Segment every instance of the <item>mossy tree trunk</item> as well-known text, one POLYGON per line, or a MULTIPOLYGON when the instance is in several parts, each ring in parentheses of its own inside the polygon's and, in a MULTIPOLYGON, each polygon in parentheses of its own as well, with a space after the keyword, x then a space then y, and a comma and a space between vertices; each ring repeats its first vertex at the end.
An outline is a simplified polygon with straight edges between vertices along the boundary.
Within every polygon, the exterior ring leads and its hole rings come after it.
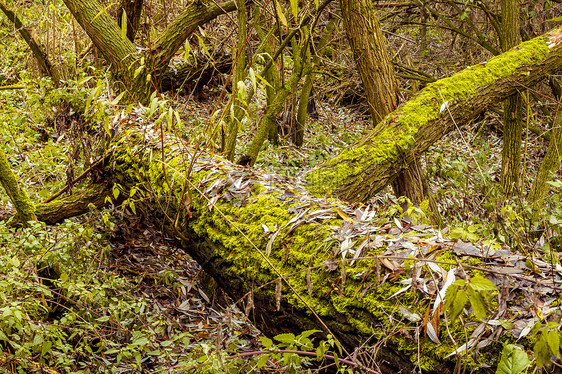
POLYGON ((159 81, 170 60, 183 44, 186 38, 201 25, 215 18, 219 15, 234 10, 235 6, 233 1, 221 4, 211 5, 201 1, 191 2, 186 8, 169 26, 157 40, 150 51, 141 54, 137 53, 135 45, 127 38, 121 38, 121 29, 97 0, 63 0, 74 17, 86 32, 96 47, 105 57, 112 66, 115 80, 120 83, 120 89, 128 92, 131 98, 146 105, 151 95, 159 86, 159 81))
MULTIPOLYGON (((521 149, 522 135, 522 113, 523 101, 520 93, 518 90, 515 94, 507 98, 504 104, 504 112, 503 121, 504 125, 501 174, 500 182, 504 192, 509 195, 519 190, 521 149)), ((520 0, 501 0, 501 29, 502 33, 500 37, 503 51, 507 51, 521 42, 519 27, 520 21, 520 0)))
POLYGON ((548 181, 550 181, 559 168, 562 160, 562 111, 559 104, 557 113, 553 122, 550 142, 546 153, 542 161, 538 172, 527 199, 533 204, 534 218, 536 219, 540 210, 544 209, 543 201, 549 189, 548 181))
MULTIPOLYGON (((334 239, 334 225, 347 223, 335 214, 337 209, 351 214, 352 209, 340 203, 326 203, 325 199, 311 197, 301 186, 285 178, 259 173, 208 154, 201 154, 193 163, 181 140, 169 135, 165 137, 163 151, 161 138, 145 138, 143 130, 127 132, 119 142, 127 147, 116 147, 113 159, 108 164, 108 175, 126 191, 134 186, 144 197, 135 202, 136 209, 168 232, 217 282, 239 305, 250 313, 250 318, 267 336, 313 329, 320 329, 335 336, 349 353, 366 341, 383 340, 376 359, 377 369, 385 373, 413 372, 414 366, 411 355, 418 350, 418 342, 385 333, 396 328, 395 322, 386 316, 396 313, 397 299, 388 299, 396 286, 388 282, 377 285, 371 283, 377 276, 372 273, 376 267, 375 260, 359 261, 354 267, 340 261, 340 242, 334 239), (325 216, 309 223, 305 214, 319 213, 325 216), (293 191, 295 197, 284 200, 279 198, 286 191, 293 191), (304 204, 301 212, 295 212, 293 207, 296 202, 304 204), (236 180, 242 182, 240 191, 232 182, 236 180), (233 192, 234 200, 228 197, 227 191, 233 192), (343 273, 348 279, 340 283, 343 273), (184 207, 189 199, 189 211, 184 207), (326 209, 334 213, 326 216, 326 209), (209 194, 217 197, 212 202, 209 194)), ((442 357, 432 352, 433 343, 424 342, 422 353, 435 363, 442 361, 442 357)), ((452 358, 442 366, 455 366, 452 358)), ((358 240, 369 239, 364 234, 358 240)))
POLYGON ((484 63, 470 67, 449 77, 430 84, 388 116, 354 148, 346 150, 305 176, 310 191, 319 194, 331 194, 348 201, 366 201, 390 183, 428 148, 443 136, 455 128, 474 119, 488 107, 512 95, 521 87, 535 84, 562 66, 562 29, 556 29, 542 36, 523 43, 501 55, 495 57, 484 63))
POLYGON ((225 133, 225 143, 223 151, 223 155, 230 160, 234 160, 236 143, 242 120, 245 114, 245 105, 244 101, 241 97, 245 91, 242 87, 239 87, 239 82, 245 89, 246 65, 246 52, 248 11, 244 0, 235 0, 238 10, 238 39, 236 45, 233 49, 235 52, 236 59, 233 63, 232 84, 232 95, 224 115, 226 116, 227 129, 223 130, 225 133), (232 116, 230 112, 230 106, 233 106, 232 116))
POLYGON ((17 179, 10 166, 3 149, 0 148, 0 183, 5 190, 16 210, 19 221, 24 225, 27 225, 27 222, 36 220, 35 212, 35 208, 24 188, 18 183, 17 179))

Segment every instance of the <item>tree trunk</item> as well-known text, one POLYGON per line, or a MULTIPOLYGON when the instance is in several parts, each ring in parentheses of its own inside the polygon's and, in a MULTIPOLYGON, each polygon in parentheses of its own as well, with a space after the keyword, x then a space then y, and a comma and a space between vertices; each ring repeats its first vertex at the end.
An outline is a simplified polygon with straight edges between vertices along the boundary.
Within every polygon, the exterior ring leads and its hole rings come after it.
MULTIPOLYGON (((400 286, 394 282, 375 281, 385 276, 376 260, 357 260, 355 265, 350 265, 351 252, 347 254, 348 261, 342 261, 341 243, 334 225, 349 227, 357 244, 377 235, 377 226, 363 226, 366 222, 350 225, 335 212, 354 217, 354 209, 337 202, 330 203, 307 194, 303 187, 286 178, 259 173, 210 155, 200 155, 194 163, 191 175, 187 174, 192 161, 181 140, 170 136, 164 137, 165 159, 161 159, 161 138, 145 139, 142 131, 129 133, 120 141, 128 146, 117 148, 108 174, 126 190, 134 185, 143 190, 144 197, 135 203, 137 211, 143 213, 178 240, 184 248, 227 293, 251 314, 250 318, 267 336, 318 328, 335 336, 349 353, 369 339, 371 344, 381 341, 374 368, 386 373, 413 372, 415 356, 419 345, 411 334, 408 339, 398 333, 385 335, 390 331, 396 331, 397 305, 399 298, 389 298, 400 286), (165 191, 156 186, 168 186, 165 191), (388 315, 395 315, 395 320, 389 319, 388 315)), ((434 352, 434 344, 425 340, 421 352, 431 367, 453 368, 455 358, 444 359, 434 352)), ((459 340, 464 332, 456 328, 452 333, 459 340)), ((366 246, 363 255, 374 255, 366 246)), ((407 306, 422 316, 423 311, 407 306)))
MULTIPOLYGON (((509 195, 519 190, 519 185, 522 133, 522 98, 519 91, 505 100, 504 107, 504 114, 503 118, 504 126, 501 175, 500 182, 504 192, 509 195)), ((520 0, 501 0, 501 14, 502 18, 501 29, 502 33, 501 38, 502 46, 502 50, 506 51, 520 43, 519 18, 520 0)))
POLYGON ((552 125, 552 133, 549 145, 531 189, 528 196, 528 200, 533 204, 534 218, 536 219, 540 210, 544 209, 543 202, 549 188, 548 181, 552 180, 553 174, 557 172, 560 167, 562 159, 562 111, 559 104, 558 110, 552 125))
POLYGON ((58 85, 59 75, 53 67, 46 53, 40 43, 29 30, 27 27, 25 27, 17 15, 6 6, 3 1, 0 1, 0 9, 14 25, 15 29, 19 31, 20 34, 32 51, 37 62, 40 73, 43 75, 51 77, 55 84, 58 85))
MULTIPOLYGON (((399 87, 386 46, 386 41, 380 29, 372 2, 368 0, 340 0, 343 18, 347 34, 364 87, 374 127, 378 124, 390 113, 398 106, 399 87)), ((407 196, 414 204, 418 205, 425 199, 423 188, 421 167, 418 160, 414 159, 408 169, 401 172, 392 185, 396 196, 407 196)))
POLYGON ((375 126, 395 109, 398 103, 398 96, 399 88, 388 53, 386 46, 386 41, 380 29, 371 0, 339 0, 346 31, 365 90, 373 123, 375 126))
POLYGON ((143 0, 121 0, 120 8, 119 9, 117 18, 119 27, 121 28, 123 27, 122 22, 124 12, 126 16, 127 24, 126 34, 128 39, 133 43, 137 32, 139 27, 143 4, 143 0))
POLYGON ((515 93, 519 88, 535 84, 562 66, 562 27, 539 37, 523 43, 503 54, 495 57, 486 62, 468 68, 452 76, 430 84, 411 99, 388 116, 367 136, 353 148, 344 151, 315 170, 305 175, 310 191, 320 195, 335 195, 347 201, 366 201, 389 184, 413 161, 439 139, 453 129, 474 119, 488 107, 515 93))
POLYGON ((23 225, 27 225, 28 222, 36 220, 35 212, 35 208, 28 195, 25 189, 19 184, 17 179, 10 166, 3 149, 0 148, 0 184, 2 185, 15 208, 17 212, 18 219, 23 225))
POLYGON ((248 32, 247 28, 248 16, 245 0, 236 0, 236 4, 238 9, 238 39, 236 44, 233 48, 236 58, 233 64, 232 83, 232 93, 230 101, 225 114, 227 126, 226 131, 224 130, 226 136, 223 154, 228 160, 233 161, 235 156, 235 151, 238 134, 243 118, 246 114, 245 104, 241 96, 245 90, 239 87, 239 82, 245 88, 246 62, 246 52, 247 36, 248 32), (233 106, 232 116, 230 112, 230 106, 233 106))

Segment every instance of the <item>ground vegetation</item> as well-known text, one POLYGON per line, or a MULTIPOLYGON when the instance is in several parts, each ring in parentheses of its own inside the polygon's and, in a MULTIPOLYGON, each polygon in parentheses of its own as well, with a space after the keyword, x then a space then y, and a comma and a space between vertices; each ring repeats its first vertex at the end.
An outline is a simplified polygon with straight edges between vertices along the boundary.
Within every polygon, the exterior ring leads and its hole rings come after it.
POLYGON ((553 1, 475 1, 452 2, 328 1, 215 2, 199 1, 0 1, 0 140, 0 180, 3 186, 0 237, 0 366, 9 372, 321 372, 325 371, 458 373, 473 372, 523 373, 556 371, 560 354, 561 226, 560 130, 558 68, 562 57, 561 6, 553 1), (385 72, 386 81, 369 83, 369 69, 385 72), (415 180, 417 184, 418 198, 406 192, 415 180), (361 39, 364 28, 373 31, 372 38, 361 39), (391 96, 372 95, 382 88, 391 96))

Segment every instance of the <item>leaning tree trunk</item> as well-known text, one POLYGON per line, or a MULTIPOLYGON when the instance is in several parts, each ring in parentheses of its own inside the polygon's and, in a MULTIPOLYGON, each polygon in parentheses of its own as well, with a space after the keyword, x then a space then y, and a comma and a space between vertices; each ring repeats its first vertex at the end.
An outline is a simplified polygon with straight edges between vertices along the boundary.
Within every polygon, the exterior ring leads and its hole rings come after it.
POLYGON ((3 187, 15 208, 17 212, 18 219, 23 225, 27 225, 28 221, 36 220, 35 212, 35 208, 23 186, 21 186, 12 170, 4 152, 0 147, 0 183, 3 187))
POLYGON ((5 15, 14 25, 15 29, 19 31, 20 34, 31 50, 37 62, 39 70, 43 75, 51 77, 54 82, 58 85, 59 75, 51 63, 42 45, 35 37, 34 33, 30 32, 29 28, 24 26, 19 17, 0 0, 0 9, 5 15))
POLYGON ((439 139, 459 125, 471 121, 490 106, 515 93, 519 88, 532 85, 545 78, 562 66, 562 27, 539 37, 523 43, 503 54, 495 57, 486 62, 472 66, 452 76, 430 84, 411 99, 388 116, 367 136, 353 148, 346 150, 305 176, 309 191, 319 195, 335 195, 347 201, 366 201, 389 184, 414 160, 439 139))
POLYGON ((163 33, 155 43, 152 49, 142 55, 138 53, 134 44, 127 38, 122 38, 119 26, 109 15, 104 7, 97 0, 63 0, 74 17, 86 32, 94 44, 102 53, 111 65, 115 80, 120 83, 121 89, 129 93, 131 98, 146 105, 151 95, 159 86, 159 82, 170 60, 183 44, 186 38, 194 32, 198 27, 222 14, 234 10, 235 6, 233 1, 221 4, 211 5, 198 1, 190 3, 186 8, 163 33))

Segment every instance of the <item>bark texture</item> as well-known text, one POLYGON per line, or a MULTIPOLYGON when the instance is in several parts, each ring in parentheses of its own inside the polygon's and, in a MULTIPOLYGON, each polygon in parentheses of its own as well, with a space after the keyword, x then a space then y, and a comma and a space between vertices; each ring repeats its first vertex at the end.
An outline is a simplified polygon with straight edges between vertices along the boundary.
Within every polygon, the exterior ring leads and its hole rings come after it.
MULTIPOLYGON (((523 101, 520 92, 516 92, 515 94, 507 98, 504 104, 504 133, 503 140, 501 178, 500 182, 505 193, 511 196, 511 193, 519 190, 519 185, 522 133, 522 113, 523 101)), ((521 39, 519 30, 520 24, 520 0, 501 0, 501 7, 502 25, 501 32, 502 51, 506 51, 520 43, 521 39)))
POLYGON ((372 1, 368 0, 339 0, 346 31, 365 90, 373 123, 377 125, 386 115, 394 110, 398 103, 398 85, 388 53, 386 46, 386 40, 382 34, 377 20, 372 1))
POLYGON ((450 77, 430 84, 411 99, 385 118, 373 131, 354 147, 348 149, 305 176, 310 191, 316 194, 337 196, 347 201, 366 201, 393 181, 410 163, 421 155, 425 150, 450 131, 474 119, 491 105, 503 100, 517 91, 520 87, 533 85, 558 69, 562 63, 561 29, 556 29, 545 35, 523 43, 503 54, 495 57, 486 62, 470 67, 450 77))
POLYGON ((143 0, 121 0, 121 6, 118 13, 118 18, 117 18, 119 27, 123 27, 122 23, 123 13, 124 12, 126 16, 127 24, 127 30, 126 34, 128 39, 133 42, 139 27, 143 4, 143 0))

